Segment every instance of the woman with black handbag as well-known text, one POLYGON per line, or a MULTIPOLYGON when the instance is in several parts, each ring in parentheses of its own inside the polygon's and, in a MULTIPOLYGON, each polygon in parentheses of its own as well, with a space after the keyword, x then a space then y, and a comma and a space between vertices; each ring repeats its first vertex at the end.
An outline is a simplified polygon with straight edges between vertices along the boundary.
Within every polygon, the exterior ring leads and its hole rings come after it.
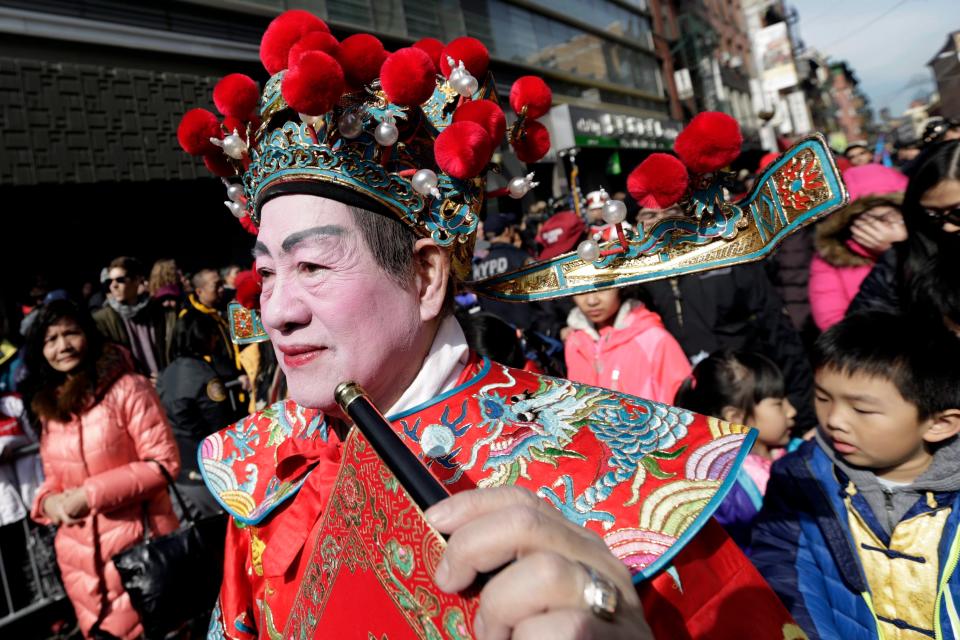
POLYGON ((155 537, 174 532, 179 525, 168 495, 164 470, 175 477, 180 467, 178 449, 160 401, 149 380, 133 371, 131 356, 120 347, 104 343, 88 314, 69 301, 54 301, 40 311, 29 332, 26 351, 29 376, 24 388, 42 425, 40 452, 46 479, 37 493, 31 515, 39 523, 59 525, 55 545, 64 585, 77 614, 78 623, 86 638, 138 638, 143 632, 140 618, 112 561, 113 556, 142 542, 146 535, 155 537))

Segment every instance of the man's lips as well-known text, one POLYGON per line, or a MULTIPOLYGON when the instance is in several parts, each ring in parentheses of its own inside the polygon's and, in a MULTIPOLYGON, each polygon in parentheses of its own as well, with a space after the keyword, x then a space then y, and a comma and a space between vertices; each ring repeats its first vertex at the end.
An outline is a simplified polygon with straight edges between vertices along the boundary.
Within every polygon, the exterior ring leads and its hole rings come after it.
POLYGON ((311 362, 319 356, 325 348, 308 345, 297 345, 293 346, 281 346, 279 349, 283 355, 284 362, 287 366, 295 368, 303 366, 311 362))

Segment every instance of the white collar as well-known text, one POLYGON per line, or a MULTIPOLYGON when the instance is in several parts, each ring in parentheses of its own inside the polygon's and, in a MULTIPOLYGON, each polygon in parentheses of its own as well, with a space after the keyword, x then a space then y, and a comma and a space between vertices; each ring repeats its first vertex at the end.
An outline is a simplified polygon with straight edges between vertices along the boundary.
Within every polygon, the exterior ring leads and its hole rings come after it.
POLYGON ((415 379, 396 402, 385 414, 391 416, 415 407, 454 387, 467 363, 469 356, 469 350, 464 333, 453 315, 449 315, 441 322, 431 347, 415 379))

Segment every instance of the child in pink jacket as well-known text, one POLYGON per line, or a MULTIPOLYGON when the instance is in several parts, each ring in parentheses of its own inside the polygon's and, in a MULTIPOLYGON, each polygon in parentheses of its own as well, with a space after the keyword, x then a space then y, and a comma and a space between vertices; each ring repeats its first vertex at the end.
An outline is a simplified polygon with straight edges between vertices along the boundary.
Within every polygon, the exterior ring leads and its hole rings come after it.
POLYGON ((850 204, 828 217, 816 227, 816 252, 811 262, 808 289, 813 319, 820 330, 825 330, 843 318, 850 303, 857 294, 862 283, 881 254, 891 248, 892 244, 906 239, 906 231, 900 209, 908 179, 898 171, 878 164, 869 164, 850 168, 843 174, 850 196, 850 204))
POLYGON ((677 390, 683 381, 691 372, 691 366, 679 344, 664 327, 659 315, 649 310, 641 303, 632 299, 621 300, 619 290, 607 290, 574 296, 576 307, 570 311, 567 322, 569 330, 565 342, 565 358, 570 380, 624 392, 662 403, 672 403, 677 390))

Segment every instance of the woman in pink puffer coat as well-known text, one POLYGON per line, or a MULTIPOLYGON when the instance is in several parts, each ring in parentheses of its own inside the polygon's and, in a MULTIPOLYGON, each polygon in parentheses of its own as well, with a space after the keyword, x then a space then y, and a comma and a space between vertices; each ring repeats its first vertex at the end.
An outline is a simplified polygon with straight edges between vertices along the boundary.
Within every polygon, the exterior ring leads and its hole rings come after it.
POLYGON ((152 536, 166 534, 179 527, 158 462, 176 478, 180 465, 177 446, 157 395, 148 379, 133 372, 130 355, 120 347, 103 344, 89 316, 67 301, 56 301, 46 306, 37 317, 28 335, 28 388, 32 407, 42 422, 40 454, 46 478, 36 496, 31 515, 38 523, 59 525, 55 541, 56 554, 66 591, 75 609, 80 628, 86 638, 135 638, 143 634, 140 620, 112 562, 112 556, 143 540, 145 521, 152 536))

